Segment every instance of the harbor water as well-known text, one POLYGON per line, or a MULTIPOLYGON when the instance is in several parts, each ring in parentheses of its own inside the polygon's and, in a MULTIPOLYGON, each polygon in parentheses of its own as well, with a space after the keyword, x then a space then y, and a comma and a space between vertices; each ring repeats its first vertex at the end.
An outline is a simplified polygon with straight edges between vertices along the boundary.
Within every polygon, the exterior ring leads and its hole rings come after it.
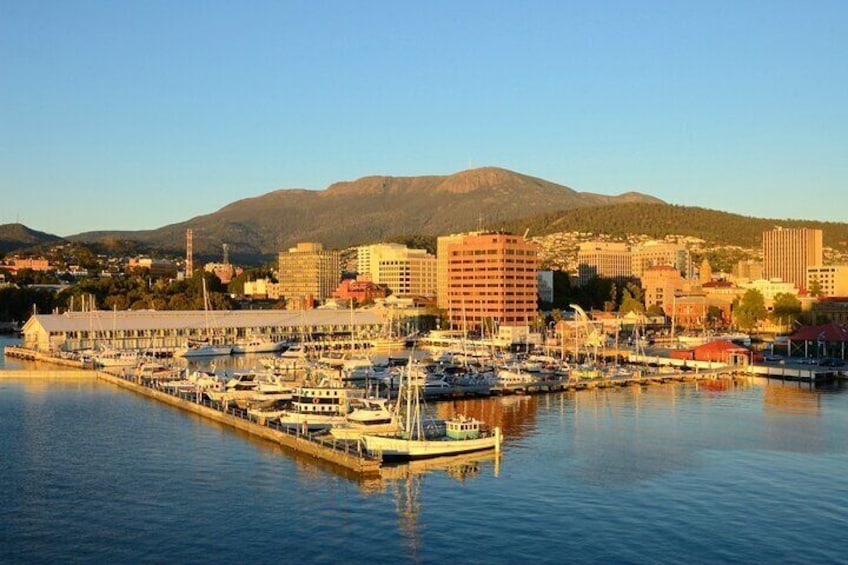
POLYGON ((848 483, 848 391, 836 384, 824 387, 764 380, 667 385, 445 402, 430 407, 443 416, 462 411, 504 428, 504 453, 384 468, 382 477, 362 479, 93 379, 0 379, 0 480, 6 498, 0 506, 0 563, 87 562, 167 562, 502 563, 537 562, 713 563, 724 562, 836 563, 848 560, 848 483))

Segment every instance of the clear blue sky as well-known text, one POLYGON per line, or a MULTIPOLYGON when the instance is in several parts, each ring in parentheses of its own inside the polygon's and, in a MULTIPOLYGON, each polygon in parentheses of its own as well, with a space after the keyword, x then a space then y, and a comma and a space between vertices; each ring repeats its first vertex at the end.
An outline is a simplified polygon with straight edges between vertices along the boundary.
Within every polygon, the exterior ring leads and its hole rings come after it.
POLYGON ((0 0, 0 223, 18 221, 61 236, 90 230, 154 228, 213 211, 230 202, 281 188, 323 188, 332 182, 374 175, 450 174, 471 166, 500 166, 587 191, 614 194, 635 189, 669 201, 765 217, 848 221, 848 2, 718 1, 692 2, 436 2, 305 2, 0 0))

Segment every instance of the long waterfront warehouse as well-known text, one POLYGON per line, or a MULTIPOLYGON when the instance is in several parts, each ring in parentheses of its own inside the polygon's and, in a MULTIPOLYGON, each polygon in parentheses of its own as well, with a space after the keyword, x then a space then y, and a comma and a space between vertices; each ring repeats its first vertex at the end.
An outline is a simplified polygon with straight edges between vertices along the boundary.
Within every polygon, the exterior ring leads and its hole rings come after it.
POLYGON ((23 327, 24 347, 44 352, 74 351, 100 347, 109 347, 117 349, 171 349, 183 347, 188 340, 200 340, 209 338, 218 343, 232 343, 243 338, 269 338, 276 341, 312 339, 337 340, 354 336, 361 340, 380 332, 383 322, 377 313, 366 311, 321 310, 235 310, 210 312, 202 311, 146 311, 114 311, 67 312, 62 314, 34 314, 23 327))

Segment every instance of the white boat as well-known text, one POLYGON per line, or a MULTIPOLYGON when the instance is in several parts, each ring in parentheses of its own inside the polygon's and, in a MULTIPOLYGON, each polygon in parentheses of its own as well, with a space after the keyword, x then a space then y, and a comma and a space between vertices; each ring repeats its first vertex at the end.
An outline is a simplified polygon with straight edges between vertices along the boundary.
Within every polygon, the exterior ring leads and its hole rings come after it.
POLYGON ((247 373, 236 373, 221 389, 215 390, 208 390, 204 393, 212 400, 218 402, 229 402, 248 399, 255 395, 259 381, 255 373, 249 372, 247 373))
POLYGON ((351 410, 345 417, 345 422, 341 425, 330 429, 331 435, 337 439, 350 440, 360 439, 364 433, 400 433, 402 429, 396 413, 388 408, 388 399, 376 398, 359 398, 349 400, 351 410))
POLYGON ((278 420, 281 426, 312 431, 317 430, 323 430, 336 426, 343 425, 346 421, 346 416, 350 410, 349 401, 353 398, 362 398, 364 394, 363 390, 323 385, 317 386, 305 386, 296 388, 292 395, 291 409, 282 414, 278 420))
POLYGON ((286 342, 279 342, 264 338, 250 338, 237 341, 232 347, 232 354, 259 353, 267 353, 280 351, 286 347, 286 342))
POLYGON ((518 386, 528 385, 536 380, 534 376, 521 370, 499 369, 496 374, 494 385, 497 386, 513 387, 518 386))
POLYGON ((206 289, 205 279, 203 279, 203 291, 205 320, 207 336, 199 340, 189 340, 185 346, 174 351, 174 357, 200 357, 226 355, 232 354, 232 346, 227 344, 218 344, 214 342, 209 319, 209 302, 206 289))
POLYGON ((402 401, 396 405, 399 415, 403 414, 404 428, 400 434, 363 434, 362 439, 368 451, 380 455, 385 459, 415 459, 453 455, 477 451, 493 450, 499 453, 502 439, 500 429, 496 426, 491 434, 484 431, 482 422, 473 418, 458 416, 445 421, 445 433, 436 435, 427 434, 422 415, 423 394, 422 396, 423 378, 409 378, 408 371, 401 395, 402 401))
POLYGON ((202 357, 228 355, 232 354, 232 346, 228 345, 217 345, 205 342, 198 342, 190 342, 183 348, 179 349, 174 352, 174 357, 184 357, 188 358, 195 357, 202 357))
POLYGON ((134 367, 144 360, 144 356, 135 350, 109 350, 94 355, 93 360, 96 365, 104 368, 117 367, 134 367))

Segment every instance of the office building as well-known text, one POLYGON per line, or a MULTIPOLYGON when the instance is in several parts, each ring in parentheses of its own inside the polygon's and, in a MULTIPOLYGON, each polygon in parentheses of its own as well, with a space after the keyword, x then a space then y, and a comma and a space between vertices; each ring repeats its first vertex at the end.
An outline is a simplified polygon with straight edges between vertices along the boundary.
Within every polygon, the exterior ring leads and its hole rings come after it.
POLYGON ((768 280, 778 278, 787 283, 792 283, 799 289, 806 288, 807 282, 807 267, 821 267, 823 260, 822 239, 822 230, 799 228, 786 229, 778 228, 763 233, 763 278, 768 280))

